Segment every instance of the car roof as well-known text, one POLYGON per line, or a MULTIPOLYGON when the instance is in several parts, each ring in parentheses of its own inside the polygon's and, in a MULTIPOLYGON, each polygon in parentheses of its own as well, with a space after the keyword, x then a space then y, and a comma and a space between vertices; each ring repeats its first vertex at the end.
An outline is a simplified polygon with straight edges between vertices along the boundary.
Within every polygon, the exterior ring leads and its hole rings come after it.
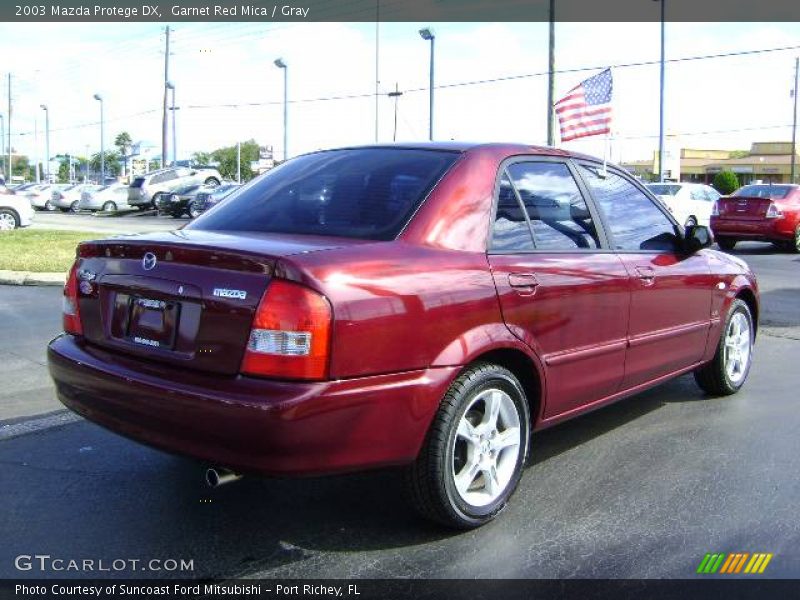
MULTIPOLYGON (((327 149, 331 150, 385 148, 394 148, 428 150, 435 150, 464 153, 486 150, 498 150, 506 152, 510 155, 517 154, 533 154, 568 157, 590 160, 596 162, 599 158, 586 154, 553 147, 512 142, 472 142, 450 140, 452 141, 401 142, 349 146, 327 149)), ((328 150, 319 150, 323 152, 328 150)))

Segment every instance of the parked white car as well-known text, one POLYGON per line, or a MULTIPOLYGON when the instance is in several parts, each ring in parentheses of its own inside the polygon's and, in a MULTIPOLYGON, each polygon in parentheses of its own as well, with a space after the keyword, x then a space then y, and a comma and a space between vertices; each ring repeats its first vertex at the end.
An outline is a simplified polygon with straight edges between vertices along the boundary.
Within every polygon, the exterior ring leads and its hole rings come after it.
POLYGON ((710 219, 713 206, 716 201, 721 195, 713 188, 707 185, 691 183, 651 183, 646 186, 668 209, 679 223, 686 225, 692 224, 710 226, 710 219))
POLYGON ((85 210, 111 212, 131 208, 127 201, 128 195, 128 186, 119 182, 93 190, 83 190, 79 206, 80 210, 85 210))
POLYGON ((34 211, 28 198, 6 190, 4 185, 0 193, 0 231, 7 231, 22 227, 29 226, 32 222, 34 215, 34 211))
POLYGON ((63 184, 50 185, 52 184, 36 184, 27 188, 22 192, 18 192, 28 199, 31 206, 35 209, 53 211, 55 208, 51 200, 53 189, 60 189, 67 186, 63 184))
POLYGON ((70 211, 73 212, 78 212, 83 191, 92 191, 100 189, 102 186, 94 184, 74 184, 61 189, 52 190, 51 199, 51 203, 57 208, 64 212, 70 211))

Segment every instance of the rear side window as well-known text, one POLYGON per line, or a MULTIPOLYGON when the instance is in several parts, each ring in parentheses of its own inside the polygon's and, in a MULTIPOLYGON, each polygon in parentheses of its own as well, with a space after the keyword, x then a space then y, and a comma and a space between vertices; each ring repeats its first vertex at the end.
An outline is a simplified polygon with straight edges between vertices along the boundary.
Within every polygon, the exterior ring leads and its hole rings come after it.
POLYGON ((564 163, 552 162, 522 162, 509 165, 501 180, 494 227, 492 249, 503 252, 524 251, 533 249, 547 251, 564 251, 580 249, 594 249, 600 246, 595 226, 583 197, 568 167, 564 163))
POLYGON ((141 188, 146 180, 142 177, 138 177, 134 179, 135 180, 131 183, 131 187, 136 188, 141 188))
POLYGON ((605 218, 613 238, 613 249, 632 251, 644 250, 657 251, 674 251, 676 246, 676 236, 675 227, 669 219, 648 197, 625 178, 610 171, 602 173, 600 167, 581 164, 580 172, 605 218))
POLYGON ((460 155, 452 152, 389 148, 365 148, 327 151, 297 157, 259 177, 232 195, 221 208, 203 215, 186 228, 223 231, 241 231, 338 236, 362 239, 387 240, 395 238, 436 183, 460 155))
POLYGON ((787 185, 749 185, 741 188, 734 192, 731 196, 739 196, 754 197, 774 199, 783 199, 787 197, 793 188, 787 185))

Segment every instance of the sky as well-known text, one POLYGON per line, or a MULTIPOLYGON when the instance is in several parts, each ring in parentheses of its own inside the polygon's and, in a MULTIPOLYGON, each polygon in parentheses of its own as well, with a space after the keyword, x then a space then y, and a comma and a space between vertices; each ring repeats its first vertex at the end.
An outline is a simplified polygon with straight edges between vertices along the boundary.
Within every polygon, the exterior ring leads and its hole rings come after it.
MULTIPOLYGON (((176 23, 171 38, 170 78, 176 86, 178 158, 253 138, 262 145, 273 145, 277 158, 283 155, 283 73, 272 62, 280 56, 288 63, 289 157, 315 149, 375 142, 376 23, 176 23)), ((0 113, 7 116, 7 72, 12 74, 12 146, 23 153, 45 157, 43 103, 50 107, 50 154, 95 152, 100 146, 99 105, 92 94, 104 96, 106 149, 121 130, 160 147, 164 62, 164 23, 67 24, 0 24, 0 113)), ((429 45, 416 32, 429 24, 435 31, 436 86, 434 136, 436 140, 503 141, 545 144, 546 127, 548 37, 546 23, 382 23, 378 26, 379 142, 392 141, 394 125, 394 100, 385 95, 397 86, 403 95, 398 98, 397 141, 427 139, 429 45)), ((791 50, 667 64, 665 127, 680 148, 749 149, 752 142, 791 139, 794 58, 800 54, 800 27, 795 23, 667 23, 667 59, 794 46, 791 50)), ((625 67, 613 65, 659 60, 659 23, 559 23, 556 27, 556 70, 573 71, 556 74, 556 100, 586 78, 611 65, 614 79, 612 140, 600 136, 565 143, 562 147, 602 157, 607 148, 614 162, 650 158, 658 143, 659 65, 625 67)))

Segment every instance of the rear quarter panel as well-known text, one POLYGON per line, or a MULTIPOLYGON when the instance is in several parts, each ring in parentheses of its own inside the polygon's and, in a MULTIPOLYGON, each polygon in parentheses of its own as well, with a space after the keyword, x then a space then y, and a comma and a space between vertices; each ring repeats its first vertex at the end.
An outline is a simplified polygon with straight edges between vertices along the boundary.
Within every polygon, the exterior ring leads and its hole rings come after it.
POLYGON ((332 302, 334 317, 333 342, 330 373, 334 379, 438 366, 463 365, 481 353, 496 348, 522 346, 503 323, 495 288, 485 254, 422 247, 396 241, 290 257, 281 260, 275 273, 301 282, 324 293, 332 302))

